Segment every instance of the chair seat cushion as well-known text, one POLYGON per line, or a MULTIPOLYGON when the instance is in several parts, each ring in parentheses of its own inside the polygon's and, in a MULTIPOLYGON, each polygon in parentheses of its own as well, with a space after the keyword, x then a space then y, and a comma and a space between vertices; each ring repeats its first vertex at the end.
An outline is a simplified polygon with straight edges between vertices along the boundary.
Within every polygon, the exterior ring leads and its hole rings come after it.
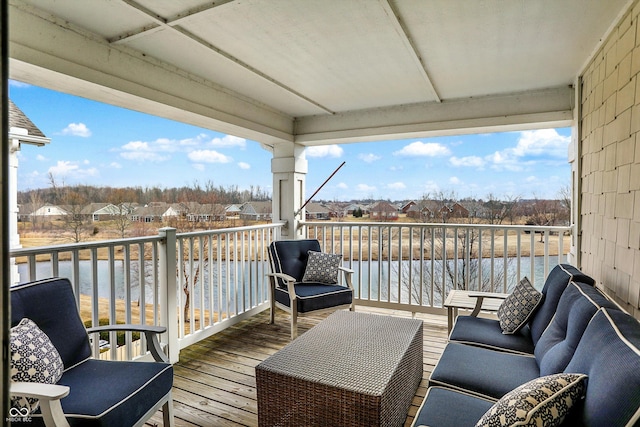
POLYGON ((173 368, 170 364, 153 362, 118 362, 90 359, 66 371, 58 383, 70 387, 70 394, 61 400, 63 410, 71 426, 118 426, 133 425, 157 402, 170 392, 173 381, 173 368))
POLYGON ((503 334, 498 320, 479 317, 467 316, 458 316, 456 322, 450 335, 449 340, 498 350, 522 354, 533 354, 534 350, 534 346, 532 341, 529 327, 525 326, 519 331, 513 334, 503 334))
POLYGON ((464 393, 440 387, 430 387, 420 408, 414 421, 413 426, 453 427, 468 426, 473 426, 493 405, 495 401, 480 398, 464 393))
MULTIPOLYGON (((343 305, 351 304, 353 296, 352 290, 346 287, 338 285, 329 285, 318 283, 297 283, 294 286, 298 301, 297 312, 302 313, 343 305)), ((290 308, 290 299, 287 290, 276 287, 275 296, 277 302, 290 308)))
POLYGON ((446 347, 430 378, 430 385, 438 385, 469 392, 485 398, 498 399, 517 387, 539 376, 539 369, 535 357, 527 355, 514 354, 451 342, 446 347))

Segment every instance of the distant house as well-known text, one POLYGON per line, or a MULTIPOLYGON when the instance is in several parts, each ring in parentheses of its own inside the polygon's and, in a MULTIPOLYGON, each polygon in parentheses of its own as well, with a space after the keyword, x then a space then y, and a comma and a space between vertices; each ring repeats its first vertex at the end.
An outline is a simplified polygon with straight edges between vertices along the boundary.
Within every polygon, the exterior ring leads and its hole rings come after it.
POLYGON ((92 222, 111 220, 122 214, 126 214, 128 212, 123 212, 119 207, 114 205, 110 203, 90 203, 82 208, 80 211, 80 215, 84 218, 88 219, 92 222))
POLYGON ((306 216, 306 220, 330 220, 330 213, 329 209, 322 205, 318 203, 308 203, 305 208, 306 216))
POLYGON ((401 207, 401 212, 405 214, 407 214, 412 207, 416 207, 417 205, 418 204, 414 201, 409 201, 401 207))
POLYGON ((250 220, 272 220, 272 201, 260 202, 253 201, 251 202, 247 202, 243 204, 241 209, 240 216, 241 219, 250 220))
POLYGON ((191 222, 200 222, 223 221, 226 217, 226 211, 224 206, 219 204, 203 204, 193 207, 187 214, 187 220, 191 222))
POLYGON ((47 205, 42 206, 31 213, 31 218, 36 217, 40 219, 54 220, 66 218, 69 212, 62 207, 54 205, 47 205))
POLYGON ((166 205, 160 205, 150 206, 148 205, 143 207, 139 207, 133 211, 130 215, 131 221, 138 222, 151 223, 158 222, 162 222, 163 216, 162 216, 167 210, 166 205))
POLYGON ((241 212, 241 206, 234 204, 232 204, 225 207, 226 216, 229 217, 238 217, 241 212))
POLYGON ((380 221, 397 220, 398 218, 398 211, 397 207, 388 202, 384 201, 381 201, 376 203, 369 208, 370 210, 369 215, 371 219, 380 221))

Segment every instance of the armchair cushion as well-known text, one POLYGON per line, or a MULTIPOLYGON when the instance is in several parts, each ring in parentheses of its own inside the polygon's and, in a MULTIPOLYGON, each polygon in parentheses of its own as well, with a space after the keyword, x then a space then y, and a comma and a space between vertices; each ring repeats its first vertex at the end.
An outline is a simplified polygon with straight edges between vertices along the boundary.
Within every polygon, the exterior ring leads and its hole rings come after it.
POLYGON ((71 426, 75 424, 102 426, 117 426, 134 425, 149 410, 149 402, 156 402, 171 391, 173 380, 173 370, 171 365, 166 363, 145 363, 129 361, 111 361, 88 359, 64 373, 58 384, 70 386, 70 394, 61 401, 64 412, 71 426))
POLYGON ((342 260, 342 255, 318 252, 312 251, 308 251, 308 259, 302 282, 317 282, 329 284, 333 284, 337 283, 338 277, 338 268, 342 260))
POLYGON ((522 425, 533 425, 556 426, 560 425, 573 406, 583 398, 586 389, 585 380, 587 376, 582 374, 571 374, 561 373, 535 379, 518 387, 503 397, 488 410, 477 423, 475 427, 492 427, 522 425))
MULTIPOLYGON (((283 273, 293 277, 298 283, 302 280, 308 260, 308 251, 321 252, 319 241, 314 239, 307 239, 303 240, 290 240, 274 241, 269 246, 269 254, 272 266, 273 273, 283 273)), ((278 277, 277 282, 278 286, 286 288, 286 283, 278 277)))
MULTIPOLYGON (((32 320, 25 318, 10 330, 10 350, 11 354, 10 367, 11 380, 18 382, 34 382, 50 384, 56 384, 63 375, 63 362, 58 352, 48 337, 32 320)), ((11 402, 11 406, 19 409, 26 408, 31 412, 37 409, 39 403, 37 399, 20 397, 14 397, 11 402)))
MULTIPOLYGON (((352 290, 346 287, 338 285, 328 285, 320 283, 298 283, 294 285, 297 301, 297 311, 300 313, 305 313, 317 310, 344 305, 351 304, 353 296, 352 290)), ((276 301, 290 308, 291 304, 289 295, 286 289, 275 288, 275 297, 276 301)))
POLYGON ((497 314, 504 334, 512 334, 516 333, 525 326, 531 316, 542 300, 543 295, 533 287, 528 278, 524 277, 516 286, 514 290, 499 307, 497 314))

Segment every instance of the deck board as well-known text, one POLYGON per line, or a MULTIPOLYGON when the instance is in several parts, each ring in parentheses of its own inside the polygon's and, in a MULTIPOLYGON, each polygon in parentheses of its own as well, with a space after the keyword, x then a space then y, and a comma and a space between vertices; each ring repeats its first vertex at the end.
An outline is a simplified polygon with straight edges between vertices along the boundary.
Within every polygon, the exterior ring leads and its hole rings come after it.
MULTIPOLYGON (((268 312, 264 312, 211 337, 183 349, 180 354, 180 361, 174 365, 174 380, 173 393, 175 426, 227 427, 257 426, 257 412, 255 368, 258 364, 290 342, 288 314, 279 310, 274 325, 268 323, 268 312)), ((424 361, 423 378, 412 401, 404 427, 410 425, 426 393, 429 376, 446 345, 447 331, 446 315, 419 315, 424 322, 424 361)), ((326 315, 316 315, 298 320, 300 335, 324 319, 326 315)), ((396 315, 408 317, 410 313, 386 311, 357 306, 357 311, 396 315)), ((162 425, 162 416, 160 411, 149 420, 149 425, 162 425)))

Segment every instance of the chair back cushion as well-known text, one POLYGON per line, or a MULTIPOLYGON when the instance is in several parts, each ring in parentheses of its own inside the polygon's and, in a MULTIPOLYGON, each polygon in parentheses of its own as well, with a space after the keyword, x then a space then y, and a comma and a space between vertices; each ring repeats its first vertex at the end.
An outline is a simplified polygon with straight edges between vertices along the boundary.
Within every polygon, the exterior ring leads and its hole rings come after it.
POLYGON ((555 313, 559 299, 567 286, 571 280, 591 285, 594 285, 594 280, 576 268, 568 264, 559 264, 550 272, 541 291, 545 298, 531 318, 529 325, 531 332, 532 342, 536 345, 542 334, 549 324, 555 313))
POLYGON ((539 366, 541 376, 555 374, 563 371, 571 359, 590 320, 601 307, 616 309, 616 305, 605 297, 598 289, 586 284, 570 282, 559 300, 556 313, 548 327, 542 335, 535 347, 534 353, 539 366))
MULTIPOLYGON (((272 242, 269 247, 269 255, 271 262, 272 271, 275 273, 283 273, 291 276, 295 278, 297 283, 302 281, 308 259, 308 251, 321 252, 319 241, 311 238, 303 240, 284 240, 272 242)), ((284 281, 278 280, 278 285, 282 287, 285 286, 284 281)))
POLYGON ((586 396, 565 421, 565 425, 596 426, 626 426, 637 425, 640 418, 640 323, 623 311, 604 308, 597 312, 589 324, 565 372, 588 374, 586 396))
POLYGON ((86 330, 80 318, 75 298, 70 281, 65 278, 52 278, 18 285, 10 288, 11 300, 11 327, 15 326, 24 318, 31 319, 48 337, 60 355, 66 369, 90 357, 91 351, 86 330))

